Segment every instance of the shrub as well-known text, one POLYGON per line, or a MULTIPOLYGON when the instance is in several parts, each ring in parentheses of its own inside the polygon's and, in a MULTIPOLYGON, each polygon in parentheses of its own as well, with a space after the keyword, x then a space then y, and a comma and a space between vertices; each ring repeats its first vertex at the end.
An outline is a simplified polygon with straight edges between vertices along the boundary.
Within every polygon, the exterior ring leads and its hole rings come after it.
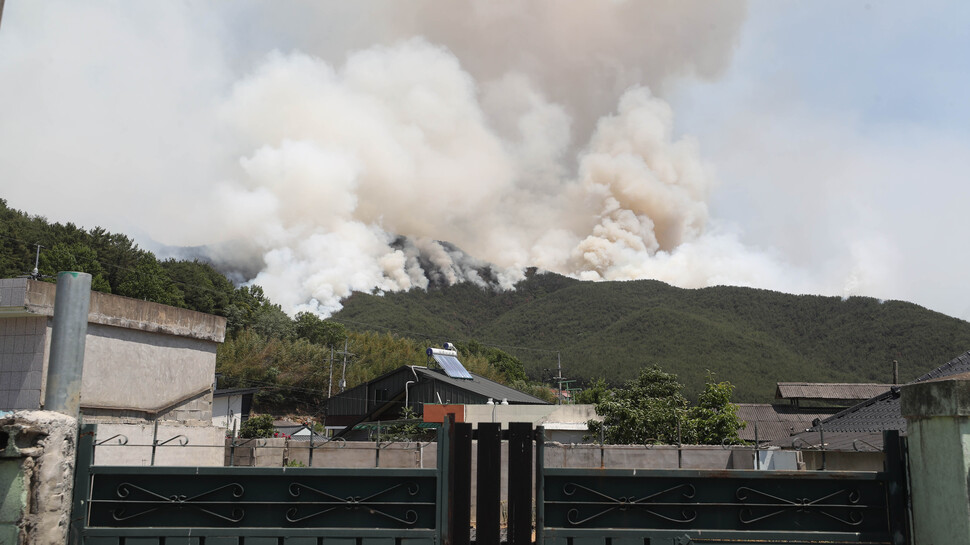
POLYGON ((273 436, 275 430, 273 424, 273 418, 269 415, 258 415, 250 418, 241 425, 239 436, 243 438, 268 438, 273 436))

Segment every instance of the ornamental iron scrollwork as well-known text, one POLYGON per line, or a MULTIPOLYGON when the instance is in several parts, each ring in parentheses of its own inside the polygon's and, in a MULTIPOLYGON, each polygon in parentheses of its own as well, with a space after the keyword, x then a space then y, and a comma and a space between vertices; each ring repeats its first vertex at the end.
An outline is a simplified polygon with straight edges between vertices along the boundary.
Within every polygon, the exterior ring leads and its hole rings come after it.
POLYGON ((784 498, 748 487, 742 486, 737 489, 736 498, 745 504, 739 512, 739 521, 744 524, 752 524, 790 511, 818 513, 849 526, 859 526, 863 521, 862 510, 871 506, 860 504, 861 496, 857 490, 842 489, 817 499, 801 498, 790 499, 784 498), (845 510, 848 514, 844 517, 833 514, 832 510, 845 510), (747 503, 755 496, 762 498, 762 503, 747 503), (831 503, 832 499, 844 494, 844 501, 831 503), (767 503, 766 500, 775 500, 767 503))
POLYGON ((299 483, 292 483, 289 487, 289 494, 295 498, 300 496, 303 490, 308 490, 332 501, 317 502, 313 504, 324 506, 321 510, 300 516, 298 506, 289 509, 286 513, 286 520, 291 523, 301 522, 342 508, 346 510, 364 510, 373 515, 378 515, 408 526, 412 526, 418 521, 418 513, 412 509, 405 510, 404 519, 377 508, 395 504, 391 502, 373 501, 377 498, 392 491, 405 487, 407 492, 411 496, 417 495, 421 488, 414 482, 405 482, 390 487, 365 497, 357 496, 342 497, 299 483))
POLYGON ((580 518, 579 509, 575 508, 569 510, 566 517, 569 524, 576 526, 581 525, 614 511, 625 511, 633 509, 637 509, 655 517, 675 523, 685 524, 694 521, 697 516, 693 503, 654 501, 659 497, 669 493, 680 491, 682 497, 686 499, 693 499, 696 492, 695 487, 690 483, 679 484, 644 497, 626 496, 614 497, 582 485, 570 482, 563 485, 563 493, 567 496, 574 496, 580 489, 601 499, 603 501, 589 502, 584 503, 605 507, 602 510, 584 518, 580 518), (661 508, 681 508, 679 517, 668 516, 657 511, 661 508))
POLYGON ((115 521, 127 521, 166 508, 191 508, 228 522, 237 523, 245 517, 245 510, 238 507, 233 507, 228 515, 216 512, 210 509, 215 502, 204 499, 220 491, 230 489, 233 497, 238 498, 242 497, 245 491, 244 487, 237 483, 230 483, 190 497, 182 494, 163 495, 131 483, 126 482, 118 485, 116 492, 119 500, 130 504, 147 505, 151 507, 129 514, 127 510, 129 506, 123 505, 111 511, 112 517, 115 521), (132 489, 139 491, 155 499, 148 501, 130 499, 132 489))

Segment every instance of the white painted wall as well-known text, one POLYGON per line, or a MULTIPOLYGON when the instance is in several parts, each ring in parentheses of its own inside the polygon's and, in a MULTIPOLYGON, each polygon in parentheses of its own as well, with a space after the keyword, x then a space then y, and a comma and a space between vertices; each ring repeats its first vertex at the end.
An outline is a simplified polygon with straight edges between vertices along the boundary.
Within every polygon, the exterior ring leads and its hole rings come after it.
POLYGON ((234 429, 238 432, 242 424, 241 416, 243 395, 240 394, 236 395, 230 395, 218 396, 213 398, 212 416, 212 426, 225 430, 229 433, 234 429))

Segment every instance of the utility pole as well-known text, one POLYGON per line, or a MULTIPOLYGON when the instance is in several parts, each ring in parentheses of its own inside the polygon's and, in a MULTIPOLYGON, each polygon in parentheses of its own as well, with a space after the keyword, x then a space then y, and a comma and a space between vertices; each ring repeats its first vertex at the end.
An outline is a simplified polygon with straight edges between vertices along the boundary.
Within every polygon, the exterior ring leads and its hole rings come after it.
POLYGON ((0 22, 2 22, 2 15, 3 11, 4 3, 5 0, 0 0, 0 22))
POLYGON ((330 364, 329 369, 328 392, 328 398, 332 397, 332 386, 333 372, 334 352, 333 345, 330 348, 330 358, 329 362, 330 364))
POLYGON ((557 385, 558 387, 557 392, 557 396, 558 404, 561 405, 562 403, 563 392, 562 390, 563 380, 561 364, 561 355, 557 350, 557 364, 558 374, 557 378, 558 380, 557 385))
POLYGON ((348 352, 348 341, 349 340, 345 339, 345 346, 343 351, 339 353, 343 355, 343 365, 341 379, 339 384, 340 392, 344 391, 346 387, 346 377, 347 357, 356 355, 348 352))

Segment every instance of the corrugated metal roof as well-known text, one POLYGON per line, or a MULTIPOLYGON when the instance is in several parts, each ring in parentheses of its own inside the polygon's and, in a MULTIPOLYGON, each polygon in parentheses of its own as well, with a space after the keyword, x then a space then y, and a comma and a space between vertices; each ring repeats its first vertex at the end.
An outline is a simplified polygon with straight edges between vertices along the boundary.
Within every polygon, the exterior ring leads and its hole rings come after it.
POLYGON ((811 428, 814 420, 831 416, 835 409, 827 410, 823 408, 800 409, 787 405, 780 405, 741 403, 738 406, 738 416, 748 424, 740 433, 741 438, 746 441, 755 441, 755 425, 757 425, 758 438, 759 442, 774 442, 787 440, 791 435, 811 428))
POLYGON ((884 384, 858 383, 820 383, 798 382, 777 382, 776 399, 807 399, 830 400, 863 400, 876 396, 889 390, 892 385, 884 384))
POLYGON ((503 385, 480 376, 472 374, 472 380, 452 378, 437 370, 415 368, 416 372, 425 377, 447 384, 456 388, 472 392, 499 402, 503 399, 507 399, 509 403, 532 404, 548 404, 548 402, 503 385))
MULTIPOLYGON (((897 430, 906 433, 906 420, 902 417, 898 387, 891 390, 855 405, 821 421, 825 432, 850 433, 860 438, 863 434, 880 433, 884 430, 897 430)), ((966 352, 943 365, 917 378, 914 382, 921 382, 970 372, 970 352, 966 352)), ((878 443, 881 444, 881 436, 878 443)))

